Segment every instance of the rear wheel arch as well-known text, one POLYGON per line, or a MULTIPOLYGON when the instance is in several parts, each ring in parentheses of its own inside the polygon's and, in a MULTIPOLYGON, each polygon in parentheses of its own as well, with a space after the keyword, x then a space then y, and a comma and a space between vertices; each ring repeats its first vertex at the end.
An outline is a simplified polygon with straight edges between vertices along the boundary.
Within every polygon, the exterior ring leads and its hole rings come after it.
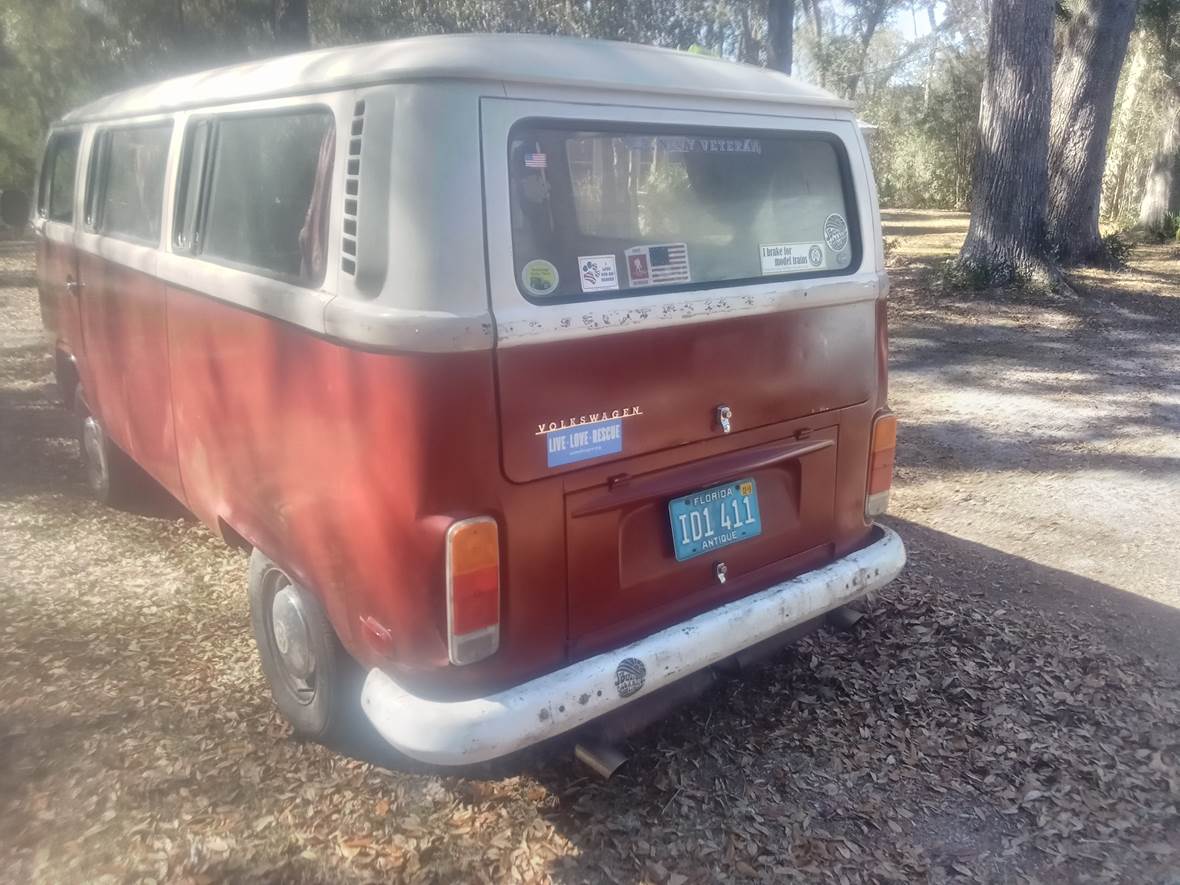
POLYGON ((361 670, 342 642, 319 594, 296 580, 291 573, 256 546, 250 553, 248 585, 251 624, 264 672, 279 710, 300 736, 325 743, 335 743, 355 728, 359 709, 361 670), (303 646, 305 654, 292 650, 303 646))
POLYGON ((76 398, 80 388, 80 374, 75 356, 63 347, 59 346, 55 349, 54 358, 54 373, 59 392, 60 398, 65 408, 72 410, 76 408, 76 398))
POLYGON ((250 553, 257 547, 238 531, 222 516, 218 515, 216 519, 216 527, 218 534, 226 545, 235 549, 250 553))

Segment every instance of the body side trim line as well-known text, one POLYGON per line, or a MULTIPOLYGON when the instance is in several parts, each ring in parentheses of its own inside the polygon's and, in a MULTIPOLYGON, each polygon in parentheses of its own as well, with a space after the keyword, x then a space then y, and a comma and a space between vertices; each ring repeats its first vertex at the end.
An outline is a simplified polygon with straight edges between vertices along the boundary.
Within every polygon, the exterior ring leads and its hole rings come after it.
POLYGON ((743 285, 635 296, 630 307, 625 297, 595 302, 574 302, 536 307, 521 299, 521 305, 497 308, 497 347, 508 347, 634 330, 662 328, 681 324, 706 322, 725 317, 756 315, 873 301, 878 297, 877 273, 861 272, 854 276, 827 279, 743 285))

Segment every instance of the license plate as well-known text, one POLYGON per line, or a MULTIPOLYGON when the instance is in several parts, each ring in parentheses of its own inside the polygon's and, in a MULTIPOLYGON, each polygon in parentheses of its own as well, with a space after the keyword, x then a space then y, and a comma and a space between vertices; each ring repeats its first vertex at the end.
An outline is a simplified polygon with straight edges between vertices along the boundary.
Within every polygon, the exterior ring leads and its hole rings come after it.
POLYGON ((676 561, 683 561, 759 535, 762 531, 756 487, 753 479, 744 479, 735 482, 716 486, 669 501, 668 508, 676 561))

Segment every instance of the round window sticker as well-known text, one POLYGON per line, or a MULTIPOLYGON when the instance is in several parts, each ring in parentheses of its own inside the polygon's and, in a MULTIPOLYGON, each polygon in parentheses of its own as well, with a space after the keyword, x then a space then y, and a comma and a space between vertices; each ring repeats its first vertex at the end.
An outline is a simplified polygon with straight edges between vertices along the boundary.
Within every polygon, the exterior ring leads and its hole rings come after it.
POLYGON ((824 239, 830 249, 836 252, 840 252, 847 246, 849 237, 847 224, 844 218, 838 214, 830 214, 824 224, 824 239))
POLYGON ((548 295, 556 289, 559 281, 559 274, 553 263, 543 259, 534 259, 525 264, 521 274, 521 280, 526 290, 531 294, 538 296, 548 295))

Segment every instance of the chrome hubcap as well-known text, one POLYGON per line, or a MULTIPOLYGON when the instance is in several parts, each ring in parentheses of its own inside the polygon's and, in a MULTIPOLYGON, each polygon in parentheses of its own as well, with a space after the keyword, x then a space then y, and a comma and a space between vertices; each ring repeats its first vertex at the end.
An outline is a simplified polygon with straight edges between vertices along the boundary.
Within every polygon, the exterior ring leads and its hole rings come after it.
POLYGON ((305 683, 314 675, 316 667, 315 657, 311 646, 310 636, 299 591, 289 584, 274 594, 271 610, 272 625, 275 644, 284 665, 291 677, 305 683))

